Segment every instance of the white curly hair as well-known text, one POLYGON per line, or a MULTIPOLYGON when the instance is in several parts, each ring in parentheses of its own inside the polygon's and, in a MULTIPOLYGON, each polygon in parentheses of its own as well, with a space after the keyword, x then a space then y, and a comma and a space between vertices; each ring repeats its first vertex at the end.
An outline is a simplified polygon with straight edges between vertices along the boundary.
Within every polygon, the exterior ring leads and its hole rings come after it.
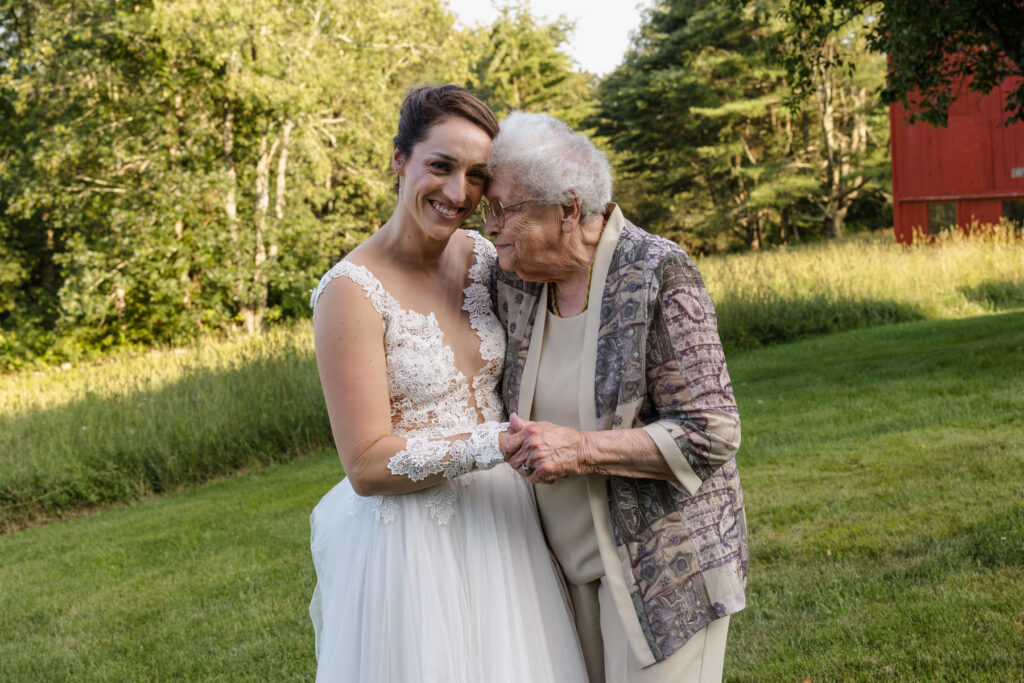
POLYGON ((597 214, 603 214, 612 194, 612 178, 610 166, 605 156, 585 134, 574 132, 565 122, 546 114, 513 111, 500 125, 500 131, 493 141, 488 162, 490 176, 504 178, 524 195, 516 199, 528 199, 551 205, 569 205, 576 196, 580 199, 582 223, 597 214))

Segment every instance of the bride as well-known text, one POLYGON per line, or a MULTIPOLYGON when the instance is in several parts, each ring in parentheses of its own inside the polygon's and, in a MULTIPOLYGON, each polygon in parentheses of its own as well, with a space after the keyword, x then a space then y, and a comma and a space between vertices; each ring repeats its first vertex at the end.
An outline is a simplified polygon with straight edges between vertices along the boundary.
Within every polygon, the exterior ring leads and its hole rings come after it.
POLYGON ((457 229, 479 203, 487 181, 486 161, 498 124, 488 107, 463 88, 445 86, 411 91, 402 107, 392 160, 398 179, 398 203, 388 223, 324 275, 312 298, 317 362, 333 434, 347 477, 323 497, 311 515, 311 548, 318 582, 309 608, 316 635, 317 681, 466 681, 583 681, 587 678, 570 615, 541 532, 527 482, 505 464, 498 445, 506 430, 496 386, 501 375, 506 334, 492 312, 488 287, 495 250, 480 234, 457 229))

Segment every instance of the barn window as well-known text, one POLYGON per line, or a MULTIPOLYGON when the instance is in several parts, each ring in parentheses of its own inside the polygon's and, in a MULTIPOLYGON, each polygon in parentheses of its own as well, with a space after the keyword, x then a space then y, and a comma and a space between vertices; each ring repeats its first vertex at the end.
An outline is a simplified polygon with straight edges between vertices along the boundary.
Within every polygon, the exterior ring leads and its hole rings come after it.
POLYGON ((1024 199, 1019 199, 1015 200, 1007 200, 1002 202, 1002 213, 1005 218, 1014 225, 1015 232, 1019 233, 1024 231, 1024 199))
POLYGON ((928 214, 928 229, 930 234, 936 234, 944 230, 956 227, 957 223, 956 208, 956 204, 952 202, 946 202, 944 203, 930 203, 927 208, 928 214))

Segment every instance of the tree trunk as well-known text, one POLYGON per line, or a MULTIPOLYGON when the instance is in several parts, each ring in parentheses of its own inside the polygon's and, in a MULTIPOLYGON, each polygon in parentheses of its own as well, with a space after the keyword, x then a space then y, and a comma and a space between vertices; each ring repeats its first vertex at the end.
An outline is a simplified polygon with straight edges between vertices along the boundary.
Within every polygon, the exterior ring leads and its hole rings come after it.
POLYGON ((224 156, 224 164, 227 181, 225 191, 225 211, 228 219, 229 235, 233 241, 237 242, 239 236, 236 195, 237 183, 237 174, 233 156, 233 112, 230 104, 225 104, 222 137, 222 149, 224 156))
POLYGON ((280 152, 278 158, 278 163, 275 194, 275 217, 279 220, 284 218, 286 183, 286 175, 290 137, 294 124, 291 120, 286 120, 283 125, 280 144, 280 152))
POLYGON ((818 95, 819 111, 822 123, 822 150, 824 165, 827 198, 824 205, 824 233, 827 238, 836 239, 842 237, 842 223, 838 213, 842 180, 841 155, 839 133, 836 128, 836 113, 835 108, 836 80, 835 67, 830 65, 835 53, 834 37, 830 37, 825 45, 826 59, 817 68, 819 79, 818 95))
MULTIPOLYGON (((56 293, 56 271, 54 265, 55 238, 53 227, 47 227, 45 231, 45 236, 41 268, 42 284, 43 290, 50 294, 56 293)), ((42 219, 44 222, 49 219, 49 215, 44 215, 42 219)))
POLYGON ((278 140, 271 146, 268 142, 268 136, 265 132, 260 138, 254 190, 254 207, 253 228, 254 232, 253 269, 250 294, 246 301, 242 311, 246 331, 251 334, 261 330, 268 297, 268 285, 265 270, 265 264, 267 260, 266 242, 267 232, 267 219, 269 207, 269 177, 272 158, 278 146, 278 140))
MULTIPOLYGON (((191 281, 189 273, 188 260, 186 259, 182 270, 179 276, 179 280, 182 290, 182 302, 185 308, 191 308, 190 292, 189 292, 191 281)), ((181 244, 184 242, 184 220, 178 219, 174 225, 174 231, 176 240, 181 244)))
POLYGON ((234 299, 243 310, 246 297, 245 284, 240 267, 242 250, 240 240, 237 206, 237 174, 236 167, 233 157, 233 111, 230 103, 225 103, 222 134, 222 150, 224 157, 224 169, 226 178, 224 204, 225 213, 228 221, 228 232, 230 244, 228 259, 228 265, 234 280, 234 299))
POLYGON ((795 223, 791 224, 791 218, 793 210, 791 206, 781 208, 779 213, 780 219, 779 223, 780 229, 780 242, 785 243, 795 243, 799 242, 799 235, 795 223))
POLYGON ((847 208, 830 207, 830 213, 827 214, 824 220, 824 229, 826 237, 830 239, 837 239, 842 237, 842 228, 844 219, 847 212, 847 208))

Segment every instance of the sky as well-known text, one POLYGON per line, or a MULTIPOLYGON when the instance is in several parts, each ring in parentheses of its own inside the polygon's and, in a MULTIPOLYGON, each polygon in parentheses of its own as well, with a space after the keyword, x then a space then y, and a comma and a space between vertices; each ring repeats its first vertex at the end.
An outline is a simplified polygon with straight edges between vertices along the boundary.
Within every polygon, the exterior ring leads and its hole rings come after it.
MULTIPOLYGON (((552 20, 563 14, 576 22, 576 29, 566 50, 580 65, 582 69, 600 76, 605 75, 620 63, 629 45, 629 34, 638 27, 640 22, 641 8, 650 5, 648 0, 541 0, 530 4, 531 13, 539 18, 545 17, 552 20)), ((490 24, 498 14, 489 0, 448 0, 448 5, 463 25, 470 26, 480 23, 490 24)))

